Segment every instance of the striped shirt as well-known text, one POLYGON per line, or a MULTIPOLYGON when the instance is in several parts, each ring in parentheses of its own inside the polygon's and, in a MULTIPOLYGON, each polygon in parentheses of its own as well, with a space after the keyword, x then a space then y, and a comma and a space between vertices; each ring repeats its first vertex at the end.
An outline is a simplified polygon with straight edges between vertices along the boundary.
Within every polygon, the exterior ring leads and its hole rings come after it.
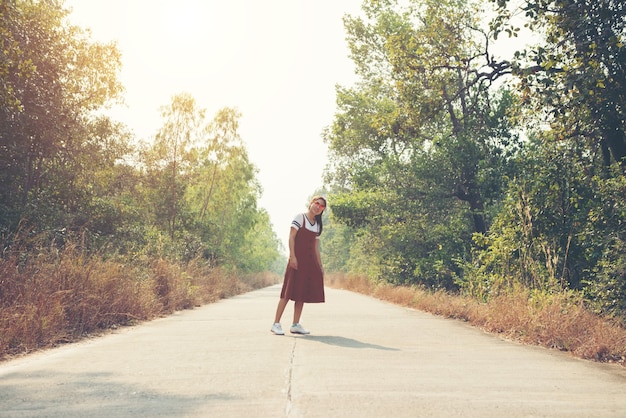
POLYGON ((291 227, 298 230, 302 227, 303 220, 305 225, 304 225, 306 229, 312 232, 319 233, 319 224, 316 222, 311 224, 305 214, 301 213, 295 216, 291 223, 291 227))

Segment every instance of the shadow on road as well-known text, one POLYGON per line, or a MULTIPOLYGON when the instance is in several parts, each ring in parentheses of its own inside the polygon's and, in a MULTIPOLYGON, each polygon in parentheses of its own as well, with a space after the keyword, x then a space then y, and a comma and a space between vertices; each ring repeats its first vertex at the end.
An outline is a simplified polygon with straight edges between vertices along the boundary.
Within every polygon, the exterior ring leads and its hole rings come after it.
POLYGON ((298 337, 299 338, 304 338, 307 340, 317 341, 325 344, 349 348, 356 348, 360 349, 367 348, 380 350, 393 351, 399 351, 399 349, 372 344, 362 342, 354 339, 337 336, 318 336, 306 335, 308 336, 298 337))
POLYGON ((185 396, 117 382, 116 376, 106 373, 67 373, 60 376, 57 371, 42 370, 36 373, 13 373, 3 376, 0 382, 0 417, 44 417, 57 418, 80 417, 125 417, 133 415, 146 417, 161 416, 185 416, 193 413, 196 408, 206 408, 207 400, 223 401, 236 401, 240 398, 235 394, 208 391, 185 396))

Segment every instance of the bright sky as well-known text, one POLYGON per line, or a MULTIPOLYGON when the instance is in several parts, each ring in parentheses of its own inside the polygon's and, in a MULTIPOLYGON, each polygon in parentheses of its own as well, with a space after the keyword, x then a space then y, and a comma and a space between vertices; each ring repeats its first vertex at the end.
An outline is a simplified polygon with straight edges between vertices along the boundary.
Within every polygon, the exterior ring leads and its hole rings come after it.
POLYGON ((66 0, 65 5, 73 10, 70 19, 74 25, 90 29, 94 40, 102 42, 116 41, 122 53, 123 66, 120 78, 126 89, 126 107, 114 115, 128 125, 140 139, 150 139, 162 124, 158 108, 170 103, 172 96, 183 92, 190 93, 211 119, 221 107, 235 107, 242 113, 240 133, 252 161, 259 170, 258 178, 264 190, 259 204, 268 211, 276 234, 286 248, 290 222, 293 216, 304 209, 314 191, 322 186, 322 175, 326 162, 326 148, 321 137, 322 130, 331 124, 335 110, 335 84, 347 86, 354 82, 353 65, 349 58, 342 18, 345 14, 359 15, 362 0, 66 0))

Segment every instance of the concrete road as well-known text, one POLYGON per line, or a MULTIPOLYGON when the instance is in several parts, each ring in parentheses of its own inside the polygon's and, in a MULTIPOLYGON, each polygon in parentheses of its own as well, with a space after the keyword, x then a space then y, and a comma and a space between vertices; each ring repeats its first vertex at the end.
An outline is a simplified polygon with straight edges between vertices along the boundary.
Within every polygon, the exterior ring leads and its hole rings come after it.
MULTIPOLYGON (((119 331, 113 334, 43 352, 0 364, 0 417, 386 417, 626 417, 626 369, 573 359, 566 354, 507 342, 458 321, 448 320, 341 290, 327 289, 327 303, 305 306, 302 322, 313 333, 308 336, 275 336, 269 332, 280 289, 274 286, 119 331)), ((282 325, 287 330, 294 307, 289 303, 282 325)))

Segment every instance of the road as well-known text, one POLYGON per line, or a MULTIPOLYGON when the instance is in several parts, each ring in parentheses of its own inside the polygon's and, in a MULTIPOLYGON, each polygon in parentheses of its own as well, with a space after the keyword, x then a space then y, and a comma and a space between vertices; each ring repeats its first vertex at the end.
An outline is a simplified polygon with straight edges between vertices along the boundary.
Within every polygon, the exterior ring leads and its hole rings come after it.
MULTIPOLYGON (((626 417, 626 370, 620 367, 574 359, 567 354, 505 341, 459 321, 445 319, 350 292, 327 288, 327 303, 305 305, 302 324, 312 331, 309 336, 275 336, 269 332, 280 288, 273 286, 139 325, 123 328, 104 336, 0 363, 0 417, 413 417, 626 417)), ((294 307, 288 304, 282 326, 287 330, 294 307)))

